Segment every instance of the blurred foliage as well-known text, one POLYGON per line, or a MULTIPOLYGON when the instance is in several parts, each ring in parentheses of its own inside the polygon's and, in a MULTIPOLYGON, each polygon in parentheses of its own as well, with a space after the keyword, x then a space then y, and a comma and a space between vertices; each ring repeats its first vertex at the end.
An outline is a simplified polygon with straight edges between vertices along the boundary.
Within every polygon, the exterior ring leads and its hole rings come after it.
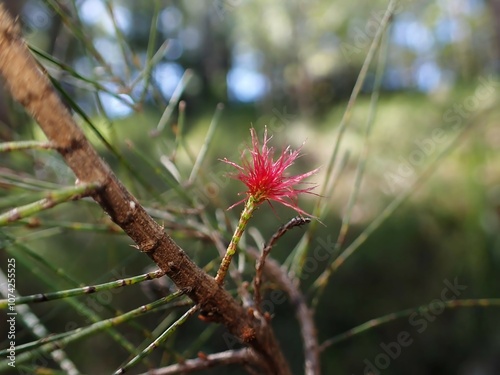
MULTIPOLYGON (((61 94, 104 159, 146 207, 166 213, 156 217, 197 263, 215 274, 216 246, 204 236, 194 236, 203 228, 217 231, 229 242, 231 231, 227 223, 236 221, 238 209, 226 211, 244 187, 226 178, 227 166, 217 160, 226 157, 235 161, 249 138, 248 128, 253 125, 259 133, 268 125, 276 148, 289 144, 296 149, 305 140, 304 155, 294 167, 297 172, 323 166, 314 182, 322 184, 344 109, 388 2, 307 1, 267 2, 258 0, 164 1, 4 1, 22 21, 24 33, 38 60, 61 87, 61 94), (189 178, 219 101, 226 104, 194 185, 181 185, 189 178), (186 69, 193 74, 179 98, 172 94, 186 69), (170 101, 174 110, 161 128, 162 117, 170 101), (185 112, 179 110, 178 99, 185 101, 185 112), (78 106, 89 117, 86 122, 78 112, 78 106)), ((320 342, 374 318, 439 299, 447 281, 467 286, 460 298, 499 298, 500 272, 500 141, 497 76, 500 40, 495 28, 500 22, 497 1, 461 0, 447 1, 400 2, 391 24, 386 66, 369 146, 367 163, 344 249, 370 225, 395 198, 409 189, 412 194, 333 275, 315 310, 320 342), (413 184, 458 135, 460 141, 418 189, 413 184)), ((413 340, 381 374, 499 374, 500 324, 495 306, 446 310, 432 316, 423 332, 408 317, 372 329, 326 349, 322 356, 323 373, 359 374, 383 352, 381 345, 396 341, 400 332, 408 332, 413 340)), ((109 230, 111 223, 92 201, 69 202, 37 216, 41 226, 13 225, 1 229, 83 286, 143 273, 152 262, 129 246, 130 240, 109 230), (92 230, 69 228, 71 223, 92 223, 92 230)), ((328 204, 310 248, 336 240, 351 195, 357 166, 363 149, 365 123, 371 108, 370 97, 376 74, 373 65, 354 108, 335 166, 338 178, 332 195, 303 199, 300 206, 310 213, 317 199, 328 204)), ((41 192, 74 184, 73 175, 56 153, 37 150, 0 154, 0 203, 1 211, 39 199, 41 192)), ((194 318, 150 358, 155 367, 195 356, 198 349, 210 353, 227 349, 222 327, 211 328, 194 318)), ((104 333, 68 347, 68 352, 83 373, 111 373, 128 354, 104 333)), ((303 364, 302 344, 291 304, 273 305, 273 325, 296 374, 301 373, 303 364)), ((45 139, 31 119, 3 93, 0 102, 0 136, 3 141, 45 139)), ((64 289, 76 286, 35 263, 18 263, 18 292, 23 295, 64 289)), ((78 300, 104 318, 153 301, 138 285, 114 292, 110 301, 78 296, 78 300)), ((30 306, 51 332, 65 332, 69 321, 81 327, 89 322, 66 303, 58 301, 30 306)), ((292 215, 288 209, 262 207, 250 223, 265 240, 292 215)), ((120 331, 135 345, 142 343, 164 318, 174 320, 163 310, 137 320, 141 327, 120 327, 120 331)), ((310 251, 306 270, 301 277, 302 289, 313 299, 311 286, 331 260, 319 262, 310 251)), ((271 256, 285 263, 306 230, 296 228, 281 240, 271 256)), ((0 265, 24 252, 17 246, 0 252, 0 265)), ((34 340, 29 331, 19 326, 18 343, 34 340)), ((248 232, 243 240, 246 246, 262 246, 248 232)), ((222 368, 205 373, 239 373, 237 368, 222 368)), ((249 262, 244 269, 244 279, 250 279, 254 268, 249 262)), ((1 348, 5 348, 5 327, 0 326, 1 348)))

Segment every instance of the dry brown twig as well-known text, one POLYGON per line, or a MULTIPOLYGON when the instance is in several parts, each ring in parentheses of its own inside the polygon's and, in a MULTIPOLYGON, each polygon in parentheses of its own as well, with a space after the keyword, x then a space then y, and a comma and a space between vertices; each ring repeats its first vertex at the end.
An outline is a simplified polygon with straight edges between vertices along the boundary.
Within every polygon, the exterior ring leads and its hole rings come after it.
POLYGON ((304 368, 305 375, 320 375, 320 352, 317 337, 317 333, 311 309, 308 306, 305 297, 294 282, 288 277, 287 273, 275 259, 267 259, 265 271, 268 277, 276 282, 288 295, 291 303, 295 311, 296 317, 299 323, 301 334, 303 341, 305 361, 304 368))
MULTIPOLYGON (((304 371, 305 375, 316 375, 320 374, 320 352, 317 338, 317 334, 312 312, 308 307, 306 299, 293 280, 289 278, 288 274, 277 261, 269 257, 266 261, 263 271, 267 278, 271 280, 277 284, 279 288, 287 294, 295 312, 300 328, 303 341, 305 362, 304 371)), ((249 247, 246 250, 252 258, 259 259, 263 256, 254 248, 249 247)), ((268 244, 274 243, 271 238, 268 244)), ((280 233, 282 228, 276 233, 280 233)))
POLYGON ((0 3, 0 71, 12 96, 26 108, 67 163, 81 183, 94 182, 104 186, 93 194, 93 198, 111 218, 135 243, 138 249, 146 254, 172 279, 179 289, 186 290, 189 297, 198 304, 207 320, 225 325, 230 332, 253 349, 259 358, 262 371, 269 374, 290 375, 290 369, 270 326, 246 313, 245 309, 222 287, 217 284, 213 278, 198 267, 159 225, 148 214, 132 194, 126 189, 96 152, 61 101, 47 77, 30 53, 21 36, 18 27, 0 3))
POLYGON ((262 273, 264 269, 266 260, 269 254, 273 247, 280 238, 289 230, 295 227, 304 225, 310 222, 312 220, 310 218, 306 218, 299 216, 292 218, 288 223, 281 226, 277 231, 271 238, 264 247, 260 256, 257 261, 256 268, 256 273, 254 279, 254 302, 257 309, 260 310, 261 295, 260 291, 262 282, 262 273))
POLYGON ((236 350, 231 350, 204 356, 199 356, 198 358, 186 360, 182 363, 166 366, 166 367, 150 371, 140 375, 164 375, 185 374, 191 372, 199 371, 215 367, 224 366, 235 364, 254 366, 258 365, 259 358, 255 354, 253 351, 246 348, 236 350))

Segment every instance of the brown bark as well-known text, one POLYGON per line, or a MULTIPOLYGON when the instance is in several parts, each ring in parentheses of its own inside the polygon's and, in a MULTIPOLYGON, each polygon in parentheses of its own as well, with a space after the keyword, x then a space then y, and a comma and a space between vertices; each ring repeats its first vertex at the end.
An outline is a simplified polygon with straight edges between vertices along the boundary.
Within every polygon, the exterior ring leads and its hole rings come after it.
POLYGON ((4 78, 13 97, 22 104, 38 123, 48 138, 56 147, 76 176, 83 183, 96 182, 104 186, 92 196, 96 201, 136 244, 138 248, 152 258, 157 264, 193 301, 199 305, 205 316, 211 321, 224 324, 231 333, 253 348, 263 361, 263 367, 271 374, 290 374, 289 367, 269 326, 247 314, 242 306, 234 299, 210 276, 200 269, 146 212, 136 199, 127 190, 115 176, 108 166, 99 156, 75 122, 58 97, 48 79, 29 52, 10 16, 0 4, 0 73, 4 78))

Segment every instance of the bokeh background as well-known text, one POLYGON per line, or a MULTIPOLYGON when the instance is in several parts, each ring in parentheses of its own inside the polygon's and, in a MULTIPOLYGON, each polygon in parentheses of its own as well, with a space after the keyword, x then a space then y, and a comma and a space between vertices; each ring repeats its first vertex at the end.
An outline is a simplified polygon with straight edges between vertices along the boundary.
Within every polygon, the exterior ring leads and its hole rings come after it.
MULTIPOLYGON (((313 179, 320 194, 336 140, 342 135, 333 175, 334 188, 325 195, 304 197, 299 204, 310 213, 320 199, 325 208, 300 279, 304 293, 312 300, 311 286, 334 256, 318 262, 312 250, 319 244, 335 242, 347 213, 351 219, 343 250, 376 222, 382 222, 332 277, 316 308, 315 318, 320 343, 373 318, 439 300, 450 283, 466 286, 456 294, 459 298, 500 298, 500 139, 499 116, 500 0, 400 1, 379 51, 371 65, 344 131, 339 128, 351 93, 389 2, 385 1, 315 1, 210 0, 204 1, 1 1, 19 17, 25 36, 35 55, 67 96, 62 95, 101 154, 146 206, 174 213, 184 225, 187 205, 159 174, 188 178, 215 114, 218 125, 201 169, 204 180, 189 191, 198 197, 210 222, 219 223, 221 215, 236 220, 239 210, 224 211, 239 198, 242 185, 226 178, 227 166, 217 160, 226 157, 236 161, 248 140, 251 125, 261 134, 267 124, 277 151, 289 144, 304 150, 293 171, 298 174, 320 166, 321 170, 313 179), (137 181, 75 110, 76 102, 105 140, 122 153, 130 165, 144 177, 152 190, 137 181), (356 170, 363 159, 367 162, 356 200, 348 211, 348 203, 356 185, 356 170), (379 98, 374 107, 371 94, 381 78, 379 98), (373 114, 374 120, 366 142, 366 123, 373 114), (178 100, 184 101, 185 111, 179 111, 178 100), (386 211, 400 199, 396 210, 386 211), (161 204, 155 193, 168 201, 161 204)), ((374 374, 500 374, 500 317, 498 307, 488 306, 440 310, 438 302, 427 316, 421 312, 369 330, 326 348, 321 357, 324 374, 364 374, 369 364, 379 363, 374 374), (386 364, 379 355, 405 331, 412 342, 386 364)), ((85 285, 142 273, 152 262, 134 250, 125 236, 66 228, 61 223, 106 221, 91 201, 65 204, 39 216, 54 224, 31 229, 17 225, 1 229, 20 238, 40 255, 85 285)), ((56 153, 31 152, 0 155, 1 210, 32 201, 37 187, 48 188, 73 184, 73 175, 56 153)), ((227 349, 220 327, 209 328, 194 319, 152 357, 156 366, 194 355, 199 349, 209 353, 227 349)), ((104 333, 67 348, 84 373, 104 374, 116 369, 127 355, 104 333)), ((287 302, 272 305, 276 332, 296 375, 303 372, 302 346, 292 306, 287 302)), ((39 129, 3 91, 0 100, 0 136, 2 140, 44 139, 39 129)), ((70 287, 45 270, 19 262, 17 273, 18 290, 22 295, 70 287)), ((85 320, 64 301, 31 307, 52 332, 68 330, 68 322, 85 325, 85 320)), ((94 310, 105 318, 112 313, 98 307, 106 304, 123 312, 152 300, 140 287, 132 287, 97 301, 94 310)), ((267 238, 294 214, 289 209, 262 207, 251 222, 258 237, 267 238)), ((173 236, 202 267, 218 256, 213 244, 172 227, 173 236)), ((287 265, 305 229, 293 229, 273 249, 273 257, 287 265)), ((140 321, 151 332, 165 316, 158 312, 140 321)), ((133 342, 143 342, 144 334, 124 326, 123 333, 133 342)), ((2 268, 17 249, 1 249, 2 268)), ((30 333, 20 325, 18 341, 31 341, 30 333)), ((239 368, 222 368, 205 373, 239 373, 239 368)), ((248 246, 260 246, 259 241, 247 235, 248 246)), ((1 325, 1 348, 5 348, 5 327, 1 325)), ((231 232, 222 226, 218 228, 228 240, 231 232)), ((249 263, 244 275, 251 275, 253 266, 249 263)))

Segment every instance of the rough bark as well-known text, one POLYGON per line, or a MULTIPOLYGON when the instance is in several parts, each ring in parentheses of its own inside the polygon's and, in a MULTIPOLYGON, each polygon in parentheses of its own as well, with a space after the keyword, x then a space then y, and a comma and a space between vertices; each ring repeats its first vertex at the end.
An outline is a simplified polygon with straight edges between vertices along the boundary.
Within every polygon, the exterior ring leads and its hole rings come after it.
POLYGON ((256 320, 209 275, 199 268, 159 225, 150 217, 136 199, 119 181, 108 166, 99 156, 60 100, 45 74, 28 51, 18 29, 4 8, 0 4, 0 71, 13 97, 24 106, 37 122, 49 140, 55 144, 57 149, 81 183, 97 182, 104 186, 92 196, 117 225, 119 225, 136 244, 139 249, 153 259, 160 268, 199 306, 208 320, 226 325, 229 331, 243 342, 253 348, 263 361, 263 367, 273 374, 290 374, 289 368, 270 327, 261 321, 256 320))

